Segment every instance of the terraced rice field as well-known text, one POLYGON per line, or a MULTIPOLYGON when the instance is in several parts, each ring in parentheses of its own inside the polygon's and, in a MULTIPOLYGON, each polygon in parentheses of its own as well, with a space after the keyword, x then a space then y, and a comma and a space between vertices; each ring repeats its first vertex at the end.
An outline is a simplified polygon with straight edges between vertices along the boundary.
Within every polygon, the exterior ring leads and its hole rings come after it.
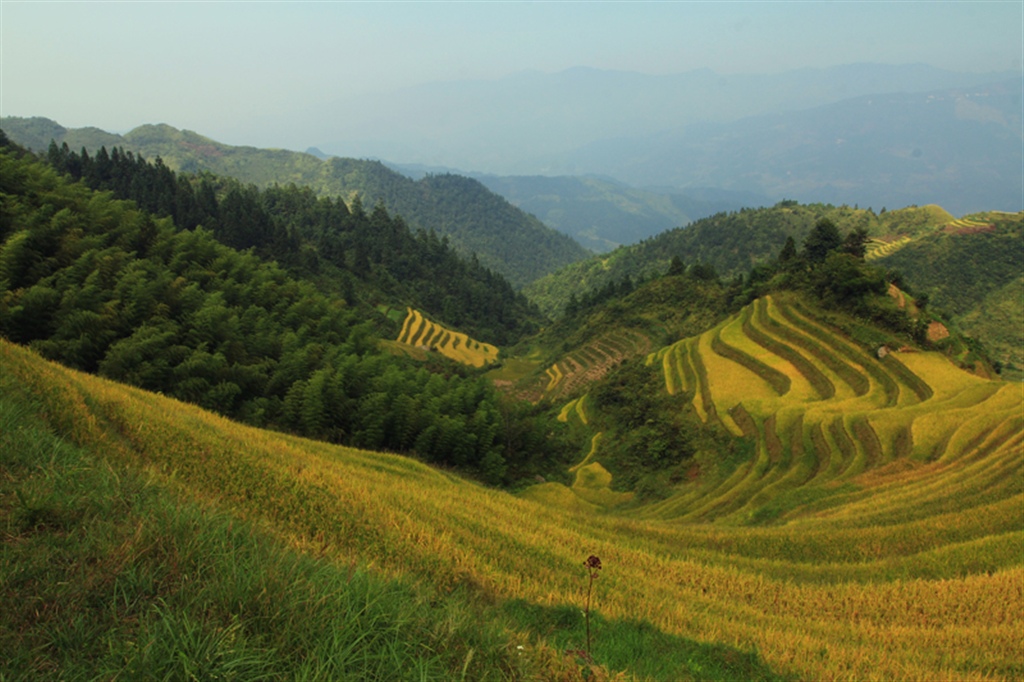
POLYGON ((578 420, 579 423, 585 426, 589 423, 589 418, 587 414, 586 407, 587 395, 574 399, 565 404, 558 415, 558 421, 567 422, 571 420, 578 420))
POLYGON ((943 227, 943 231, 956 234, 968 234, 991 231, 995 229, 994 225, 986 221, 980 219, 964 217, 950 222, 943 227))
POLYGON ((409 308, 397 341, 424 350, 435 351, 458 362, 476 367, 481 367, 495 362, 498 358, 498 348, 492 345, 476 341, 463 333, 451 331, 425 318, 419 311, 409 308))
POLYGON ((893 239, 872 239, 867 243, 865 253, 865 260, 869 261, 879 259, 891 255, 911 242, 912 238, 908 235, 893 239))
MULTIPOLYGON (((753 652, 787 680, 987 680, 1024 678, 1024 489, 1021 386, 978 379, 927 353, 901 354, 899 367, 870 357, 796 304, 771 298, 708 333, 656 353, 676 393, 692 390, 707 419, 716 414, 756 442, 757 456, 723 480, 699 481, 663 503, 626 511, 602 512, 580 495, 603 494, 608 478, 587 458, 578 465, 573 490, 544 483, 554 500, 494 491, 402 457, 345 448, 246 427, 188 405, 60 367, 0 340, 1 383, 6 394, 27 394, 58 435, 107 459, 145 471, 152 484, 266 527, 297 549, 343 566, 357 561, 390 575, 405 575, 436 586, 438 597, 466 585, 492 601, 579 608, 585 588, 581 562, 592 553, 604 563, 593 606, 608 620, 644 621, 652 631, 753 652), (711 347, 712 335, 753 359, 739 362, 717 354, 711 347), (757 375, 768 367, 789 377, 789 387, 757 375), (807 364, 777 354, 783 344, 807 364), (725 379, 715 372, 735 364, 725 379)), ((658 650, 636 644, 634 656, 658 657, 658 650)), ((700 671, 686 670, 681 679, 701 679, 700 671)))
POLYGON ((828 508, 859 509, 868 519, 892 511, 878 498, 878 485, 896 494, 911 473, 922 482, 918 494, 902 488, 901 499, 920 494, 917 505, 950 505, 971 486, 987 486, 1000 480, 993 472, 1021 474, 1024 421, 1021 385, 991 381, 962 371, 935 352, 893 352, 881 359, 860 349, 797 302, 773 296, 757 300, 735 316, 698 337, 687 339, 649 355, 648 361, 661 363, 669 393, 691 393, 693 405, 702 420, 719 422, 734 435, 749 438, 756 446, 756 456, 728 477, 642 510, 641 516, 738 524, 828 515, 828 508), (854 502, 871 499, 862 509, 854 502))
POLYGON ((612 368, 625 359, 646 354, 651 348, 650 338, 634 330, 619 330, 602 336, 568 355, 546 369, 547 383, 545 390, 545 396, 553 398, 572 395, 579 392, 589 384, 600 379, 612 368))

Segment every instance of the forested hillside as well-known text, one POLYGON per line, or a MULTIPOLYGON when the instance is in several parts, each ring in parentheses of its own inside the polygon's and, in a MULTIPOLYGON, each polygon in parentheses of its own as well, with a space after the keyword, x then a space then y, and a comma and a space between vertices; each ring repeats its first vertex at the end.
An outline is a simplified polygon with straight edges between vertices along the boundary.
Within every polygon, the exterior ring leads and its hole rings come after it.
POLYGON ((899 271, 920 297, 927 297, 928 305, 947 312, 964 333, 983 340, 995 356, 1008 365, 1004 374, 1019 377, 1024 365, 1024 224, 1024 214, 988 212, 946 225, 942 230, 922 235, 879 259, 880 264, 899 271))
POLYGON ((477 181, 457 176, 434 176, 414 181, 376 161, 334 157, 323 160, 306 153, 224 145, 190 131, 182 131, 166 125, 143 125, 120 137, 94 128, 67 129, 47 119, 4 118, 0 123, 12 140, 38 152, 45 151, 52 139, 76 152, 84 147, 94 157, 102 146, 119 147, 153 160, 159 156, 170 169, 189 172, 208 171, 262 187, 294 183, 311 189, 317 196, 339 198, 350 204, 357 194, 367 207, 383 201, 389 212, 399 214, 415 229, 434 231, 451 239, 451 244, 464 255, 476 253, 482 264, 507 278, 518 287, 587 255, 586 251, 569 237, 553 230, 494 194, 477 181))
POLYGON ((188 230, 200 225, 212 231, 220 242, 237 249, 255 248, 257 254, 293 267, 342 295, 351 303, 420 307, 473 334, 500 344, 508 344, 535 330, 541 319, 535 308, 505 280, 479 264, 475 257, 462 258, 436 233, 410 230, 400 216, 392 218, 380 202, 368 214, 357 196, 350 209, 344 202, 314 195, 308 188, 274 186, 264 190, 208 174, 176 174, 158 159, 154 164, 116 147, 109 154, 104 146, 93 157, 52 143, 46 157, 53 168, 98 190, 111 190, 117 198, 130 199, 152 215, 172 217, 177 227, 188 230))
MULTIPOLYGON (((230 184, 219 200, 213 178, 189 179, 122 153, 108 168, 143 167, 132 176, 134 187, 152 189, 157 202, 174 197, 169 217, 158 218, 128 202, 73 182, 28 155, 8 147, 0 151, 0 190, 4 199, 0 219, 0 334, 65 364, 197 404, 248 423, 369 448, 413 452, 425 460, 465 469, 495 483, 532 474, 541 461, 565 455, 544 414, 502 398, 488 382, 436 358, 426 365, 381 351, 379 333, 397 331, 397 326, 367 306, 323 291, 259 256, 261 250, 287 252, 299 240, 299 255, 306 260, 341 258, 373 235, 384 244, 362 255, 375 277, 340 280, 365 286, 394 277, 385 261, 402 255, 401 245, 426 245, 439 260, 418 266, 456 266, 458 261, 434 236, 411 236, 381 209, 368 216, 349 212, 343 204, 292 188, 261 192, 230 184), (217 217, 210 228, 190 226, 184 216, 197 206, 217 217), (253 250, 240 252, 218 240, 217 236, 253 250), (147 184, 156 177, 179 195, 147 184)), ((105 166, 88 162, 83 167, 92 174, 105 166)), ((69 164, 84 158, 57 152, 69 164)), ((448 281, 438 272, 439 287, 448 281)))
POLYGON ((858 228, 866 230, 869 236, 915 234, 941 225, 954 218, 937 206, 913 207, 876 213, 872 210, 822 204, 803 205, 793 201, 784 201, 772 207, 744 209, 715 215, 663 233, 633 245, 571 265, 530 285, 525 291, 549 315, 563 309, 572 294, 578 296, 629 276, 633 280, 666 271, 674 257, 688 264, 699 263, 712 269, 722 277, 744 275, 757 265, 768 262, 780 252, 788 237, 800 243, 810 232, 815 223, 822 218, 828 219, 845 233, 858 228))

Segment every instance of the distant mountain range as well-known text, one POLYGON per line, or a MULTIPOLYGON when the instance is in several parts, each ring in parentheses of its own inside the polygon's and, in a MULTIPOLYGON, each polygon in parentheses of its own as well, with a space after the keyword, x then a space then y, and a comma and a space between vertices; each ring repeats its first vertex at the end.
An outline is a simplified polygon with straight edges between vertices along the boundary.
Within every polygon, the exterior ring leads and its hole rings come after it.
POLYGON ((225 145, 191 131, 182 131, 167 125, 143 125, 122 136, 93 128, 68 129, 47 118, 7 118, 0 119, 0 126, 14 142, 37 151, 45 151, 52 140, 76 150, 121 147, 152 160, 159 156, 173 171, 196 172, 206 170, 260 186, 291 183, 310 186, 318 195, 341 197, 350 202, 358 195, 367 211, 381 200, 390 213, 399 215, 411 226, 444 234, 459 251, 476 254, 481 263, 520 287, 560 267, 588 256, 588 252, 576 242, 519 209, 471 178, 448 174, 434 175, 415 181, 376 161, 333 157, 325 159, 306 153, 225 145))
POLYGON ((615 176, 634 185, 662 184, 675 187, 708 186, 810 202, 872 206, 877 209, 938 202, 956 215, 995 208, 1014 212, 1024 208, 1024 164, 1021 111, 1022 85, 1020 78, 988 85, 928 92, 867 95, 802 111, 759 116, 722 124, 697 124, 655 135, 599 142, 565 156, 575 165, 615 176))
POLYGON ((1022 208, 1021 73, 1015 72, 976 74, 951 72, 923 65, 856 64, 824 69, 807 69, 777 74, 719 74, 706 70, 660 76, 579 68, 552 74, 527 72, 491 81, 461 81, 419 86, 367 99, 358 110, 311 112, 308 129, 335 131, 318 142, 320 150, 350 156, 371 156, 405 164, 453 167, 496 175, 535 176, 604 176, 640 189, 654 186, 680 193, 702 186, 766 195, 770 204, 784 198, 876 207, 939 203, 958 214, 994 208, 1013 211, 1022 208))

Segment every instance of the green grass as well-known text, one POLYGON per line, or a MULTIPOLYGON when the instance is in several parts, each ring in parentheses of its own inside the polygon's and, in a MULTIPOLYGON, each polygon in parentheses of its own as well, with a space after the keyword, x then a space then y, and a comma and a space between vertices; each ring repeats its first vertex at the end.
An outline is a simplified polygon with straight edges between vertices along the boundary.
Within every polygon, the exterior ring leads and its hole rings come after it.
MULTIPOLYGON (((758 681, 781 681, 787 679, 770 669, 756 653, 721 644, 713 644, 664 633, 645 621, 609 620, 591 613, 592 655, 595 660, 606 661, 612 669, 628 670, 639 678, 680 681, 693 680, 732 682, 737 680, 758 681)), ((585 660, 586 639, 584 615, 576 605, 541 606, 515 599, 503 606, 503 612, 524 630, 549 641, 559 649, 575 652, 581 660, 585 660)))
POLYGON ((381 578, 355 564, 341 564, 290 550, 266 530, 221 512, 181 502, 165 489, 149 482, 145 474, 116 468, 58 437, 34 415, 35 407, 12 395, 0 398, 0 510, 4 539, 0 573, 0 680, 81 679, 281 680, 285 679, 456 680, 465 668, 469 679, 505 679, 528 676, 528 666, 513 655, 514 647, 499 625, 479 616, 470 599, 454 594, 441 601, 417 584, 381 578))

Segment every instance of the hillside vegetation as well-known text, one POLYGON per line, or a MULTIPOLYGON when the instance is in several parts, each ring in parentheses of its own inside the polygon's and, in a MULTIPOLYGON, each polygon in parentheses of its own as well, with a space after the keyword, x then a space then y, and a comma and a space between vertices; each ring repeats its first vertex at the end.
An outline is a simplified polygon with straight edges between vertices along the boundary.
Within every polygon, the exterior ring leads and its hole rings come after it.
MULTIPOLYGON (((0 225, 0 331, 7 340, 30 345, 52 360, 194 403, 245 422, 352 445, 418 454, 426 460, 472 472, 493 483, 533 475, 537 464, 551 456, 561 460, 571 448, 556 438, 546 438, 549 419, 506 400, 486 381, 450 365, 436 368, 382 351, 381 334, 392 338, 398 327, 374 309, 331 291, 373 286, 374 277, 357 278, 361 271, 377 273, 377 282, 396 279, 390 272, 410 274, 433 267, 444 270, 433 279, 443 286, 463 266, 437 239, 413 236, 383 211, 352 216, 341 204, 297 191, 269 190, 266 203, 231 190, 220 203, 211 195, 216 233, 198 226, 188 229, 62 177, 35 160, 0 150, 0 189, 5 197, 0 225), (332 248, 342 255, 364 244, 363 261, 334 284, 318 287, 253 252, 282 243, 279 253, 287 257, 289 242, 304 235, 320 237, 305 250, 305 264, 322 256, 326 264, 315 272, 329 280, 332 248), (257 243, 242 253, 221 243, 240 236, 231 226, 267 226, 267 237, 253 230, 243 232, 257 243)), ((445 296, 443 310, 458 311, 458 292, 445 296)), ((170 171, 157 169, 175 187, 191 187, 187 179, 179 185, 170 171)), ((502 293, 498 286, 475 301, 502 293)), ((485 282, 492 276, 476 267, 485 282)), ((500 315, 501 307, 484 305, 500 315)))
POLYGON ((726 278, 746 274, 753 268, 777 257, 788 237, 801 244, 818 221, 826 218, 845 234, 859 228, 874 238, 910 236, 937 229, 955 218, 937 206, 911 207, 877 214, 872 210, 822 204, 801 205, 794 201, 784 201, 772 207, 745 209, 711 216, 660 234, 635 245, 623 247, 568 266, 529 285, 524 292, 549 315, 560 313, 573 295, 579 296, 625 278, 640 279, 667 272, 674 257, 688 264, 700 263, 726 278))
MULTIPOLYGON (((764 677, 772 674, 732 649, 755 651, 774 672, 800 678, 958 679, 1019 677, 1023 603, 1019 547, 1024 535, 1021 477, 1021 394, 1016 387, 973 379, 924 354, 905 376, 885 372, 912 413, 913 447, 893 450, 899 421, 870 420, 882 444, 878 452, 855 451, 819 467, 820 486, 763 500, 752 517, 739 511, 754 498, 750 484, 767 475, 781 482, 807 474, 791 440, 777 453, 770 437, 759 439, 757 458, 740 464, 724 484, 691 496, 704 501, 642 508, 630 519, 528 501, 466 483, 401 457, 352 450, 247 428, 181 403, 68 370, 3 342, 5 395, 30 395, 49 428, 68 442, 145 476, 175 495, 268 529, 290 547, 320 557, 325 566, 367 561, 376 572, 422 580, 438 592, 466 589, 511 618, 521 618, 520 632, 534 644, 568 635, 564 648, 581 649, 582 560, 594 553, 604 562, 594 606, 603 618, 595 631, 595 659, 608 665, 663 679, 707 679, 707 656, 718 665, 753 665, 718 673, 719 679, 764 677), (929 406, 931 400, 974 416, 958 427, 929 406), (725 521, 760 519, 785 524, 739 528, 725 521), (684 524, 682 511, 719 522, 684 524), (791 467, 764 467, 777 454, 793 463, 791 467), (640 653, 653 646, 665 654, 640 653)), ((258 628, 258 603, 230 600, 197 622, 176 619, 205 637, 222 636, 213 653, 272 646, 258 628)), ((126 541, 105 582, 92 584, 90 602, 100 611, 124 590, 153 541, 145 534, 126 541)), ((27 488, 4 496, 7 519, 13 512, 72 524, 76 512, 58 498, 27 488)), ((55 641, 46 636, 47 616, 24 636, 46 645, 43 658, 17 658, 21 665, 60 665, 61 656, 81 661, 101 634, 55 641)), ((764 428, 775 391, 767 384, 749 410, 756 429, 785 438, 790 431, 764 428)), ((837 396, 866 403, 887 397, 881 380, 864 369, 869 388, 862 398, 836 377, 837 396)), ((102 634, 131 625, 132 610, 107 608, 109 621, 94 626, 102 634)), ((725 413, 729 387, 714 383, 705 404, 725 413)), ((796 371, 783 373, 801 395, 813 396, 811 383, 796 371)), ((822 436, 842 452, 829 420, 822 408, 822 436)), ((699 346, 701 361, 734 362, 699 346)), ((56 521, 39 521, 29 525, 37 537, 56 521)), ((853 371, 868 361, 842 359, 853 371)), ((124 641, 115 637, 110 646, 124 652, 124 641)))
POLYGON ((878 264, 899 271, 916 294, 927 296, 927 305, 946 312, 961 331, 984 342, 992 354, 1006 365, 1006 374, 1019 379, 1024 365, 1024 274, 1024 213, 1014 214, 990 212, 977 214, 946 223, 939 229, 905 241, 900 249, 879 256, 878 264))
POLYGON ((225 145, 190 131, 179 130, 167 125, 143 125, 120 137, 93 128, 67 129, 47 119, 25 119, 5 117, 1 125, 12 140, 38 152, 45 152, 51 140, 74 151, 84 148, 94 157, 104 145, 109 153, 116 146, 153 160, 159 157, 172 170, 193 173, 207 171, 261 187, 295 184, 310 188, 317 196, 343 199, 349 205, 357 194, 368 207, 382 201, 390 212, 399 214, 413 227, 449 237, 453 245, 465 256, 475 252, 482 264, 507 278, 518 287, 587 255, 587 251, 569 237, 554 230, 495 195, 474 179, 452 175, 436 175, 415 182, 377 161, 332 157, 324 160, 306 153, 225 145))
MULTIPOLYGON (((400 216, 391 217, 380 202, 368 213, 357 196, 350 209, 343 201, 316 197, 309 188, 275 187, 264 190, 206 173, 199 176, 175 173, 159 160, 153 163, 115 147, 109 155, 104 148, 94 157, 51 144, 45 159, 54 170, 95 190, 112 192, 116 198, 134 201, 142 210, 156 217, 170 217, 179 231, 201 227, 211 231, 219 242, 238 250, 251 248, 264 259, 277 261, 302 277, 314 279, 321 287, 341 294, 349 304, 413 304, 444 315, 449 322, 504 343, 533 331, 540 317, 522 295, 517 295, 507 281, 480 265, 476 258, 462 258, 437 234, 411 230, 400 216)), ((24 186, 12 185, 12 192, 24 191, 24 186)))
POLYGON ((789 238, 800 244, 819 220, 830 220, 844 235, 863 230, 867 237, 865 257, 872 263, 890 271, 893 279, 963 333, 977 339, 1000 364, 1008 369, 1007 378, 1020 378, 1024 340, 1020 301, 1024 294, 1024 237, 1021 233, 1024 213, 987 212, 957 219, 934 204, 876 213, 872 210, 814 204, 806 206, 787 201, 770 208, 744 210, 700 220, 687 227, 672 230, 635 245, 577 263, 531 284, 524 292, 551 316, 573 309, 573 301, 591 298, 627 279, 640 280, 663 274, 671 269, 673 260, 706 268, 723 278, 756 277, 778 257, 789 238))

